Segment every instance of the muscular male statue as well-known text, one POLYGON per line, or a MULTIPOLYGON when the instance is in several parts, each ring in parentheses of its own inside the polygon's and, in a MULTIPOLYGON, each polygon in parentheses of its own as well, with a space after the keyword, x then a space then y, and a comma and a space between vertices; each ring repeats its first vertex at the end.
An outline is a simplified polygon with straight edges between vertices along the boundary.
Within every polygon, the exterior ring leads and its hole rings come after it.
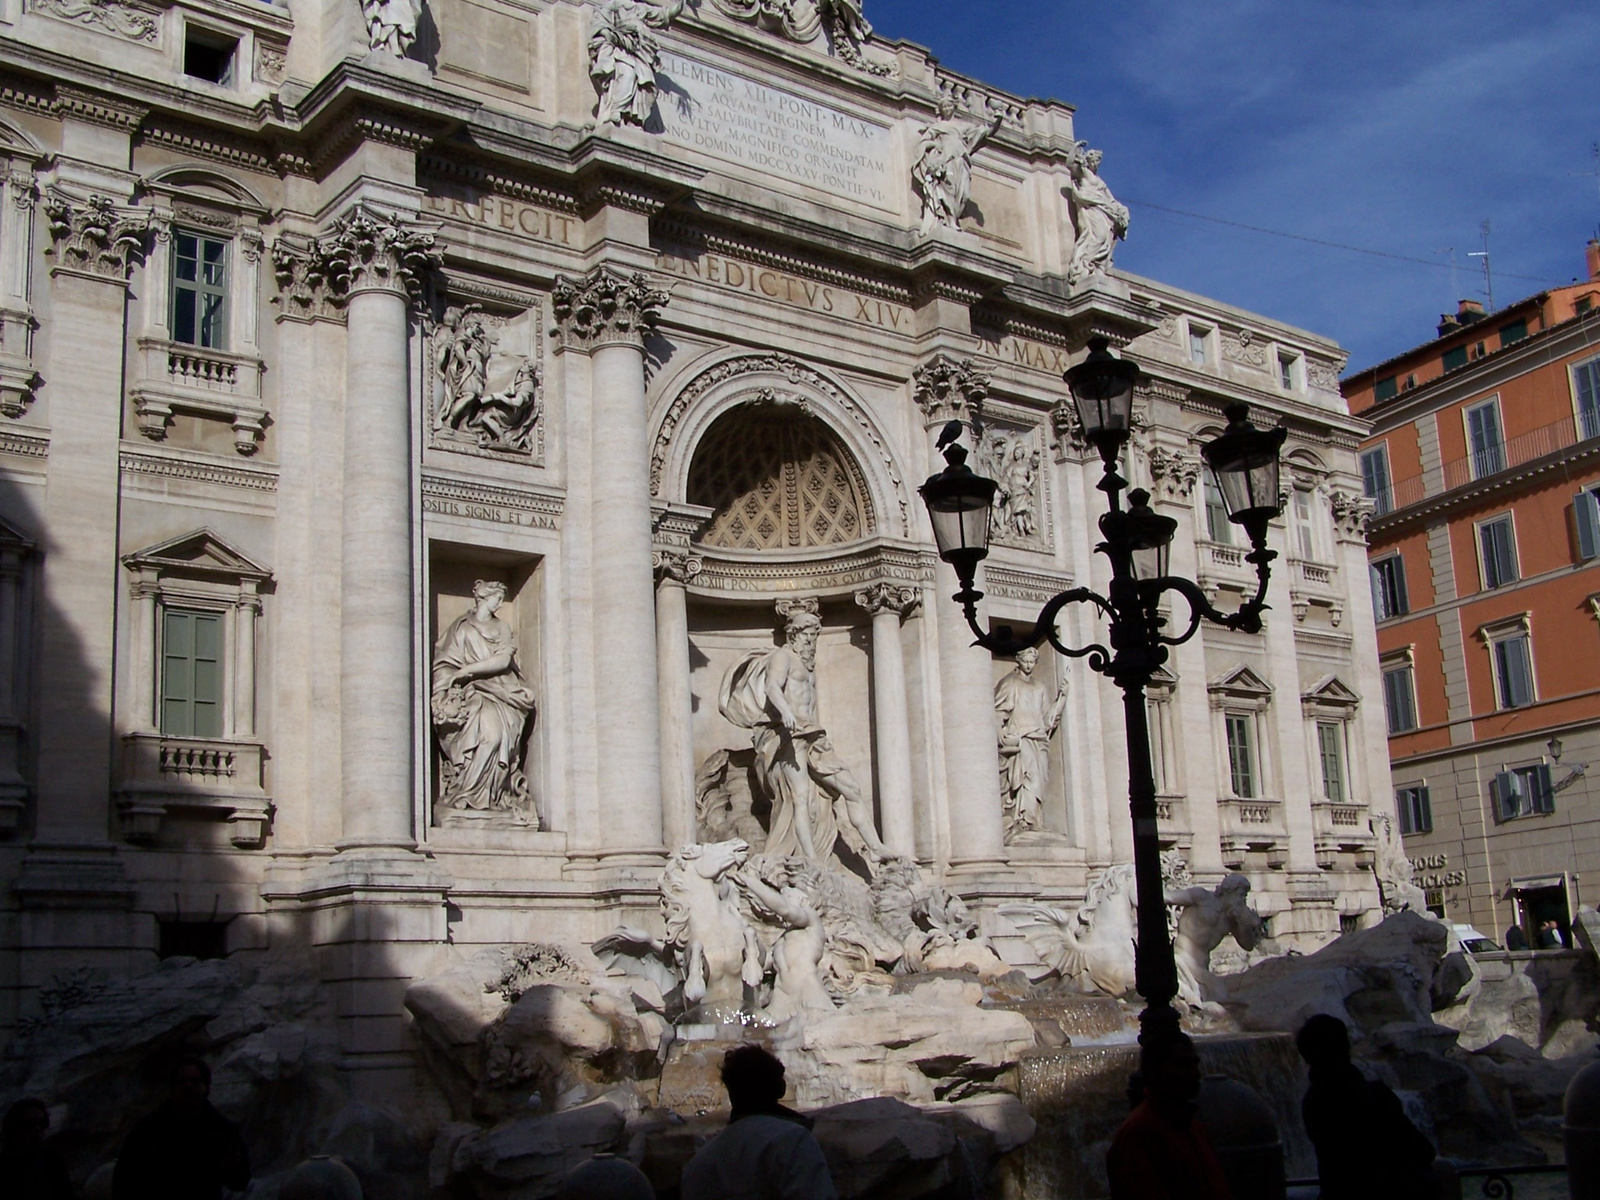
POLYGON ((1166 903, 1182 908, 1173 948, 1179 979, 1179 998, 1195 1006, 1210 997, 1217 983, 1210 973, 1210 955, 1230 932, 1242 948, 1248 951, 1254 948, 1266 933, 1262 918, 1246 903, 1251 884, 1244 874, 1232 873, 1225 876, 1213 891, 1202 887, 1166 890, 1166 903))
POLYGON ((813 862, 827 862, 839 835, 834 800, 843 800, 848 818, 874 861, 890 855, 874 828, 870 803, 847 767, 839 758, 819 720, 814 672, 821 621, 815 613, 797 606, 787 614, 784 646, 747 655, 725 677, 719 698, 721 711, 731 722, 751 730, 758 776, 771 798, 772 814, 764 853, 769 857, 799 855, 813 862))

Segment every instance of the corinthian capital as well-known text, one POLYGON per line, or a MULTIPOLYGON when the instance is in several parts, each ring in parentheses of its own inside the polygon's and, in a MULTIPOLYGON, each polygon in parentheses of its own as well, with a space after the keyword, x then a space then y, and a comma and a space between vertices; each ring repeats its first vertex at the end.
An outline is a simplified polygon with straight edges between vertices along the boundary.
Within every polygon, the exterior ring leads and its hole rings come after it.
POLYGON ((883 612, 893 612, 903 618, 916 608, 921 600, 920 591, 914 587, 886 582, 877 582, 855 592, 854 599, 856 604, 875 616, 883 612))
POLYGON ((990 377, 970 358, 956 359, 941 352, 932 359, 916 368, 913 375, 913 392, 915 400, 924 413, 925 425, 930 428, 952 420, 971 421, 976 417, 988 392, 990 377))
POLYGON ((433 234, 364 207, 356 207, 338 219, 331 234, 318 240, 313 248, 323 275, 342 296, 373 289, 415 295, 428 272, 443 263, 433 234))
POLYGON ((693 581, 703 571, 703 562, 700 557, 686 550, 670 549, 658 549, 653 552, 653 565, 658 583, 669 581, 684 585, 693 581))
POLYGON ((105 196, 93 195, 80 202, 59 194, 51 194, 44 203, 53 244, 49 252, 56 259, 57 268, 85 273, 120 282, 126 281, 133 257, 143 253, 151 219, 147 212, 121 208, 105 196))
POLYGON ((623 344, 642 347, 644 338, 655 328, 659 309, 669 302, 670 294, 641 273, 624 273, 609 266, 600 266, 581 279, 558 275, 553 288, 553 307, 561 348, 587 351, 604 345, 623 344))

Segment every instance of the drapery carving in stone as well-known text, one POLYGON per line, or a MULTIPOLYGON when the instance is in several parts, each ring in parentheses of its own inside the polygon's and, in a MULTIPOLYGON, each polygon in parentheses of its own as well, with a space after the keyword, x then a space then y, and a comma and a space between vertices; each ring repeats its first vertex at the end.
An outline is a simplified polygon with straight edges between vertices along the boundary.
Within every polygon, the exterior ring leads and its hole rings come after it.
POLYGON ((995 480, 1000 485, 991 512, 991 537, 1003 541, 1033 541, 1039 538, 1041 531, 1042 454, 1031 433, 1008 434, 990 427, 985 433, 978 446, 976 470, 995 480))
POLYGON ((954 420, 971 422, 975 420, 988 393, 990 376, 978 367, 972 358, 956 359, 941 352, 932 359, 916 368, 913 375, 913 397, 924 414, 925 424, 928 428, 954 420))
POLYGON ((417 294, 429 271, 442 265, 442 255, 436 247, 434 234, 360 205, 337 219, 331 235, 317 241, 317 251, 324 263, 324 272, 343 296, 369 288, 417 294))
POLYGON ((767 855, 798 855, 816 864, 830 862, 839 833, 834 801, 842 799, 850 822, 870 857, 877 861, 889 856, 873 824, 871 804, 851 772, 838 756, 819 717, 815 674, 817 645, 822 625, 817 600, 778 601, 778 611, 785 621, 785 644, 775 649, 753 651, 739 660, 725 675, 719 694, 719 710, 732 724, 751 731, 757 779, 771 800, 771 817, 766 846, 767 855))
POLYGON ((50 251, 60 268, 80 271, 119 281, 125 281, 133 258, 142 253, 151 227, 148 212, 123 210, 106 197, 96 194, 77 202, 59 194, 52 194, 45 200, 45 211, 54 243, 50 251))
POLYGON ((473 607, 452 622, 434 649, 430 709, 441 752, 441 776, 436 815, 451 811, 505 816, 522 825, 538 828, 538 817, 531 804, 524 766, 526 733, 535 711, 534 691, 518 667, 515 635, 510 625, 495 614, 507 596, 503 582, 481 579, 473 585, 473 607))
POLYGON ((813 42, 819 32, 825 32, 834 55, 851 66, 875 75, 886 76, 893 72, 890 65, 869 60, 862 50, 874 32, 864 14, 862 0, 713 0, 714 6, 728 16, 760 26, 801 44, 813 42))
POLYGON ((921 602, 920 589, 888 582, 879 582, 854 592, 854 602, 873 616, 886 611, 891 611, 903 618, 915 609, 921 602))
POLYGON ((416 39, 422 10, 421 0, 361 0, 361 8, 366 25, 370 51, 404 58, 416 39))
POLYGON ((1073 254, 1068 273, 1069 284, 1075 285, 1093 276, 1105 274, 1111 270, 1115 241, 1126 238, 1129 226, 1129 209, 1117 201, 1098 173, 1103 152, 1088 148, 1086 143, 1078 142, 1069 165, 1070 177, 1066 192, 1076 235, 1073 254))
POLYGON ((527 356, 501 354, 497 370, 503 380, 508 361, 512 372, 505 388, 490 390, 491 369, 497 340, 479 304, 447 307, 431 335, 431 363, 434 385, 432 426, 437 442, 447 445, 454 440, 484 450, 523 455, 535 454, 538 447, 538 423, 543 413, 542 368, 527 356))
POLYGON ((1029 648, 1016 654, 1016 667, 995 685, 994 702, 999 729, 1000 783, 1008 844, 1020 833, 1042 829, 1042 799, 1049 775, 1049 745, 1061 722, 1066 702, 1066 681, 1064 677, 1053 693, 1047 684, 1035 676, 1039 658, 1038 650, 1029 648))
POLYGON ((1189 500, 1200 475, 1201 467, 1199 459, 1175 450, 1171 450, 1158 446, 1153 446, 1148 453, 1149 466, 1155 492, 1159 498, 1179 502, 1189 500))
POLYGON ((609 344, 626 344, 642 347, 644 338, 654 331, 660 309, 669 302, 671 293, 655 285, 643 272, 624 273, 609 266, 601 266, 581 279, 558 275, 551 293, 557 332, 562 349, 588 350, 609 344))
POLYGON ((703 545, 742 549, 795 549, 844 544, 860 540, 874 525, 864 483, 849 456, 824 425, 793 406, 744 405, 719 419, 698 448, 689 474, 688 502, 713 508, 716 513, 698 540, 703 545))
POLYGON ((588 47, 591 78, 599 95, 595 118, 598 126, 625 123, 644 126, 655 110, 657 90, 656 72, 660 64, 660 47, 651 30, 667 28, 682 12, 686 0, 608 0, 595 15, 588 47))
POLYGON ((923 205, 921 236, 928 236, 937 225, 956 230, 970 200, 971 186, 971 156, 987 138, 997 131, 1005 116, 1004 112, 986 112, 981 120, 960 119, 955 98, 946 95, 939 100, 936 119, 920 128, 918 158, 912 168, 912 185, 923 205))
POLYGON ((92 27, 131 41, 153 45, 159 41, 160 27, 157 15, 123 0, 29 0, 28 11, 47 14, 58 19, 92 27))

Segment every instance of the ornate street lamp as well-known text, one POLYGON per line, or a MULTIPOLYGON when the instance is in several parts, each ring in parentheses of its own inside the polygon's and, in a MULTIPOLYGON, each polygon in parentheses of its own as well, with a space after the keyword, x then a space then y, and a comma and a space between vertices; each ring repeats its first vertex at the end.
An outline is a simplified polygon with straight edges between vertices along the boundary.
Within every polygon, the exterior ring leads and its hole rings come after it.
POLYGON ((1195 582, 1169 574, 1168 558, 1178 522, 1152 511, 1145 490, 1129 491, 1125 510, 1120 502, 1127 483, 1116 468, 1131 431, 1132 401, 1139 370, 1135 363, 1112 355, 1104 338, 1094 338, 1087 359, 1065 373, 1086 439, 1100 453, 1105 469, 1098 488, 1107 494, 1109 509, 1098 520, 1104 540, 1096 548, 1111 561, 1112 575, 1107 597, 1083 587, 1062 592, 1045 604, 1032 630, 1020 634, 1007 624, 984 630, 977 617, 976 569, 988 553, 989 514, 999 485, 972 472, 951 428, 941 440, 948 466, 922 486, 941 557, 955 568, 962 588, 955 596, 980 646, 1005 656, 1047 642, 1064 656, 1087 659, 1091 668, 1109 677, 1123 691, 1139 917, 1135 984, 1147 1003, 1141 1017, 1142 1041, 1160 1027, 1177 1028, 1177 975, 1168 931, 1144 690, 1173 647, 1192 639, 1203 620, 1252 634, 1260 631, 1273 552, 1265 545, 1269 522, 1279 514, 1279 455, 1287 435, 1285 429, 1259 430, 1249 422, 1246 404, 1227 407, 1228 428, 1201 450, 1232 522, 1246 530, 1252 549, 1245 559, 1257 568, 1257 593, 1231 614, 1215 609, 1195 582), (1079 601, 1095 605, 1109 620, 1109 645, 1068 646, 1055 627, 1062 609, 1079 601), (1185 629, 1177 636, 1167 636, 1159 607, 1163 593, 1182 595, 1190 609, 1185 629))

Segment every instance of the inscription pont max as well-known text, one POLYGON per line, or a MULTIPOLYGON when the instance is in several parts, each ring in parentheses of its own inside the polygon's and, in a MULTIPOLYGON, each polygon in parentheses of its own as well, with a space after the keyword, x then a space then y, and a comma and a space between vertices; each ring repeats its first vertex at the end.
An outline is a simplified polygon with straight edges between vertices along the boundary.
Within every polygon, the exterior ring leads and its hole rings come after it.
POLYGON ((885 208, 897 208, 897 192, 892 183, 893 144, 889 128, 718 67, 712 67, 663 48, 659 78, 658 110, 665 138, 721 159, 885 208))

